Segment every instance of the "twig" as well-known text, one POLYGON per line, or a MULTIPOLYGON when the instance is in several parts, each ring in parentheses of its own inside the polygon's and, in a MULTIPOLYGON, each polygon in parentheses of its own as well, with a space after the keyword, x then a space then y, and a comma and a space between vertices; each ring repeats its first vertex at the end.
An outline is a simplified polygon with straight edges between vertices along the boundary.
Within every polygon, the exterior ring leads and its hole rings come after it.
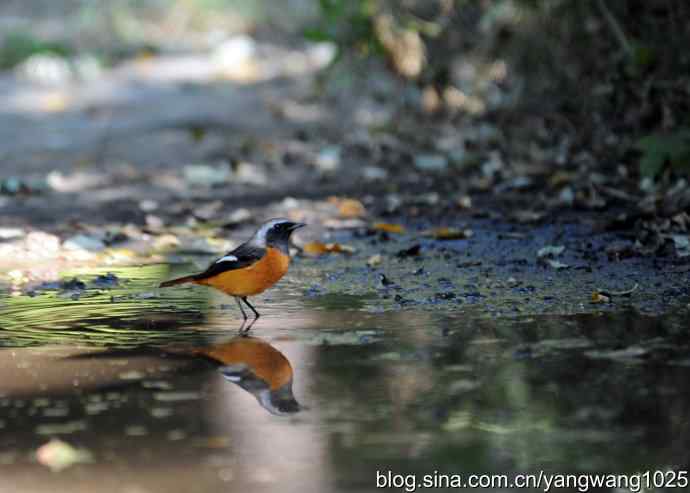
POLYGON ((631 289, 622 291, 608 291, 600 289, 596 289, 596 292, 603 295, 610 297, 615 296, 628 296, 635 292, 638 288, 639 286, 637 282, 631 289))
POLYGON ((626 35, 617 19, 605 4, 605 0, 597 0, 598 7, 605 19, 621 47, 625 51, 627 56, 632 56, 632 47, 626 35))

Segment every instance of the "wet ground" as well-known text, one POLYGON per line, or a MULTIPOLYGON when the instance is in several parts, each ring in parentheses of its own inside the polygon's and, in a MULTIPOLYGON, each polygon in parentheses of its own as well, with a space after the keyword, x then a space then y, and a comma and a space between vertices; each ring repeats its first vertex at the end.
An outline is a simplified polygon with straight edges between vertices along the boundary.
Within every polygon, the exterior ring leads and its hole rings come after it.
MULTIPOLYGON (((429 257, 420 275, 414 259, 387 260, 382 268, 398 286, 377 287, 375 272, 357 269, 357 256, 325 259, 298 258, 288 277, 273 291, 255 300, 263 315, 245 338, 239 335, 240 321, 233 302, 199 287, 157 290, 156 281, 193 268, 189 263, 66 272, 65 279, 75 276, 85 285, 44 286, 34 291, 3 296, 0 320, 0 429, 0 486, 2 491, 212 492, 217 491, 375 491, 376 470, 418 475, 435 473, 606 472, 630 473, 679 468, 690 460, 687 447, 690 369, 687 308, 679 301, 661 316, 643 310, 647 296, 635 294, 624 305, 582 305, 566 314, 556 302, 542 310, 543 296, 523 314, 495 302, 516 288, 487 287, 484 277, 470 290, 471 276, 458 273, 475 267, 446 262, 444 288, 455 296, 434 296, 440 274, 429 257), (57 459, 56 444, 71 452, 65 465, 57 459)), ((538 277, 557 279, 581 271, 554 271, 525 268, 529 286, 538 277)), ((566 299, 570 290, 553 289, 554 299, 566 299)), ((432 258, 434 241, 423 250, 432 258)), ((502 280, 500 264, 492 274, 502 280)))
POLYGON ((84 79, 34 80, 29 68, 0 75, 4 104, 0 112, 0 436, 0 492, 90 492, 375 491, 377 471, 411 473, 638 472, 677 469, 688 464, 690 354, 687 215, 680 214, 643 243, 633 230, 638 196, 627 196, 596 167, 583 195, 569 160, 598 162, 587 155, 562 155, 558 146, 521 155, 495 122, 455 122, 427 128, 414 118, 409 129, 396 118, 397 83, 380 79, 374 91, 351 88, 345 97, 316 96, 314 74, 330 60, 322 45, 290 49, 240 36, 215 53, 142 55, 84 79), (161 280, 203 269, 212 256, 237 245, 262 218, 286 215, 311 225, 297 235, 298 254, 288 276, 274 289, 253 300, 263 316, 243 338, 235 302, 201 287, 155 288, 161 280), (340 251, 313 258, 303 254, 311 241, 340 251), (354 215, 341 199, 326 199, 332 193, 357 198, 354 215))

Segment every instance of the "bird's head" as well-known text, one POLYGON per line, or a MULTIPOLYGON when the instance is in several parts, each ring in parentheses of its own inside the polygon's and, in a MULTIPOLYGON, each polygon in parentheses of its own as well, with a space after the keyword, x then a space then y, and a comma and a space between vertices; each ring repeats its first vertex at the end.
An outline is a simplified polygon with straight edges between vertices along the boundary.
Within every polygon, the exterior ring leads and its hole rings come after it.
POLYGON ((305 224, 291 221, 283 218, 277 218, 265 222, 255 233, 252 239, 253 243, 261 247, 271 246, 287 252, 288 247, 288 243, 290 236, 295 230, 305 226, 305 224))

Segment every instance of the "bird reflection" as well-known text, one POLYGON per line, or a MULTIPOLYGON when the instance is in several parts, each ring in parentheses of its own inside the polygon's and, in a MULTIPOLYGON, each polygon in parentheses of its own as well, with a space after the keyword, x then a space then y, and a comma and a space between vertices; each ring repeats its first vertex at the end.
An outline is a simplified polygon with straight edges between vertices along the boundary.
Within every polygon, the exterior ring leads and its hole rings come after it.
POLYGON ((239 386, 253 395, 262 407, 272 414, 282 416, 298 413, 302 408, 295 398, 292 391, 293 375, 293 369, 287 357, 270 344, 261 338, 249 336, 244 333, 226 342, 196 349, 195 353, 222 365, 219 369, 222 375, 229 381, 239 386))

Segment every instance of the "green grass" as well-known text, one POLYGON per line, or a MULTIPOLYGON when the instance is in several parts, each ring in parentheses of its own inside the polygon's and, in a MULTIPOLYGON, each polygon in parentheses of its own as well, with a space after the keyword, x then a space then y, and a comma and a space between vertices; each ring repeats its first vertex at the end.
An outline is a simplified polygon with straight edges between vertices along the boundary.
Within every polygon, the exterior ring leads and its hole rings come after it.
POLYGON ((37 54, 52 54, 65 57, 70 55, 73 51, 64 43, 45 41, 41 40, 27 32, 18 31, 6 35, 0 45, 0 69, 9 69, 18 65, 30 57, 37 54))

